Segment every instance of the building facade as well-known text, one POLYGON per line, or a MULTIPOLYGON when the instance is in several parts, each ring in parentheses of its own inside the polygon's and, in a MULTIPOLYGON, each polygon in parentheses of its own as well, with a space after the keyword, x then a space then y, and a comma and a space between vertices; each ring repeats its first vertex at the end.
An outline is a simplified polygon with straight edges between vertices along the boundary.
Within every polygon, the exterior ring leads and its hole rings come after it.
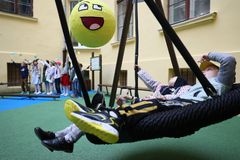
MULTIPOLYGON (((196 60, 203 54, 214 51, 219 52, 225 52, 234 55, 240 61, 240 47, 238 41, 240 34, 240 22, 236 19, 239 12, 238 8, 240 1, 236 0, 229 1, 225 0, 220 1, 216 0, 162 0, 164 11, 167 18, 176 32, 191 54, 196 60)), ((64 39, 54 1, 40 0, 42 1, 32 0, 27 1, 31 3, 32 12, 28 12, 27 16, 15 10, 14 13, 1 9, 0 14, 0 54, 2 58, 0 77, 0 82, 8 82, 8 72, 7 63, 11 63, 11 58, 18 63, 25 59, 33 59, 37 57, 42 59, 63 60, 62 50, 65 48, 64 39)), ((173 74, 172 67, 162 28, 145 3, 141 1, 138 6, 139 28, 139 65, 153 76, 157 80, 166 83, 173 74)), ((100 48, 87 48, 78 43, 73 40, 75 52, 79 62, 83 63, 85 68, 89 65, 92 52, 96 56, 102 54, 102 59, 103 83, 112 84, 118 54, 120 38, 122 32, 127 0, 104 0, 112 9, 115 15, 117 24, 115 34, 108 44, 100 48)), ((127 85, 134 86, 134 68, 135 36, 136 34, 134 29, 136 24, 134 18, 135 14, 133 10, 122 67, 121 76, 122 81, 127 85)), ((188 66, 175 47, 175 50, 180 69, 185 73, 188 78, 192 76, 188 66)), ((70 14, 72 7, 80 0, 62 0, 65 8, 67 19, 70 14)), ((240 81, 240 68, 238 65, 236 81, 240 81)), ((99 78, 95 72, 95 89, 99 78)), ((0 86, 1 91, 5 88, 12 88, 8 86, 0 86)), ((140 87, 145 85, 140 82, 140 87)), ((26 7, 22 12, 27 11, 26 7)), ((13 1, 18 3, 18 0, 13 1)))

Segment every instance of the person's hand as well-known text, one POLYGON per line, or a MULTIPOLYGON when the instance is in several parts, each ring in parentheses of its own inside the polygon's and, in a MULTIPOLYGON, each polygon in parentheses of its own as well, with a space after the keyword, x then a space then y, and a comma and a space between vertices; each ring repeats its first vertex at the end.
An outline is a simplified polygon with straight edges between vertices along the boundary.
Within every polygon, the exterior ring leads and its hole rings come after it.
POLYGON ((127 100, 133 100, 133 97, 128 95, 123 96, 121 95, 116 98, 116 103, 120 106, 121 106, 125 103, 126 103, 127 100))
POLYGON ((149 100, 156 99, 156 97, 152 95, 150 95, 145 97, 141 100, 149 100))
POLYGON ((202 57, 197 61, 200 63, 204 62, 205 61, 210 61, 210 60, 208 56, 209 55, 202 55, 202 57))
POLYGON ((166 100, 166 97, 163 95, 161 95, 157 97, 157 99, 164 100, 166 100))
POLYGON ((117 97, 116 100, 116 104, 120 106, 122 106, 126 100, 125 100, 123 96, 122 97, 121 95, 117 97))
POLYGON ((137 72, 141 70, 142 69, 138 66, 140 65, 134 65, 134 68, 137 72))
POLYGON ((67 56, 66 59, 66 61, 69 61, 69 56, 67 56))

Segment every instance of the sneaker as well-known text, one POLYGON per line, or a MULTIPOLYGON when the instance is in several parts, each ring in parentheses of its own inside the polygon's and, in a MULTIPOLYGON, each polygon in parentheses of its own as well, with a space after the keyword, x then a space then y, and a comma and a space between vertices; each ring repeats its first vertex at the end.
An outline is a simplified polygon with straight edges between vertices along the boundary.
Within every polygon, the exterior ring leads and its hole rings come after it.
POLYGON ((115 121, 118 120, 114 118, 107 114, 103 112, 94 113, 74 112, 72 112, 71 115, 72 115, 70 120, 81 130, 84 132, 97 136, 98 138, 107 143, 116 143, 119 139, 119 134, 118 130, 119 126, 117 122, 115 121))
POLYGON ((36 94, 38 95, 42 93, 40 92, 39 90, 36 94))
POLYGON ((67 118, 71 120, 72 118, 72 117, 71 113, 75 111, 86 112, 92 112, 93 114, 94 110, 88 107, 86 107, 75 101, 70 99, 69 99, 65 101, 64 108, 65 116, 66 114, 67 118))
POLYGON ((34 128, 34 131, 36 135, 41 141, 46 140, 48 140, 56 138, 55 135, 55 133, 49 131, 45 131, 40 128, 41 127, 38 127, 34 128))
POLYGON ((68 153, 72 153, 73 151, 73 146, 74 146, 72 142, 68 143, 65 139, 64 137, 57 137, 57 138, 49 140, 44 140, 42 141, 42 145, 49 149, 50 151, 52 150, 59 151, 63 151, 68 153))
POLYGON ((24 94, 26 93, 22 91, 20 94, 24 94))
POLYGON ((48 92, 47 95, 52 95, 52 92, 48 92))
POLYGON ((103 94, 98 92, 93 96, 92 101, 92 105, 93 109, 98 110, 103 109, 101 108, 105 108, 106 104, 105 106, 105 99, 103 94))
POLYGON ((77 96, 73 94, 71 94, 70 97, 73 98, 77 98, 77 96))

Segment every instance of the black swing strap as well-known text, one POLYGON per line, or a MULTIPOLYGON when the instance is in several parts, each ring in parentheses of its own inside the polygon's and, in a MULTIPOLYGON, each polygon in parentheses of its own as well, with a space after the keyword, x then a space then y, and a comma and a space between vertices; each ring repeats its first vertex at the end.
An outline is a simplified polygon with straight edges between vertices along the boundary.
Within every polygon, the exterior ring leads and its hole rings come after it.
POLYGON ((62 2, 61 0, 55 0, 59 16, 62 27, 63 32, 65 39, 65 40, 69 54, 70 57, 72 61, 72 64, 74 68, 76 74, 79 81, 80 82, 83 95, 83 96, 86 106, 91 107, 91 105, 88 93, 86 89, 86 88, 81 70, 79 67, 78 62, 76 58, 72 44, 66 19, 63 7, 62 2))
POLYGON ((212 97, 216 95, 216 91, 215 89, 203 74, 194 60, 178 36, 166 19, 162 14, 153 0, 144 0, 158 21, 161 25, 163 29, 167 34, 172 41, 183 57, 184 59, 191 69, 195 74, 199 81, 202 85, 204 89, 204 90, 208 96, 212 96, 212 97))
MULTIPOLYGON (((138 66, 139 49, 139 32, 138 17, 138 0, 135 0, 135 31, 136 37, 135 52, 135 66, 138 66)), ((139 98, 138 85, 138 71, 137 67, 133 67, 135 68, 135 97, 139 98)))
POLYGON ((111 94, 109 104, 110 107, 113 107, 114 105, 115 100, 116 96, 117 87, 119 79, 119 73, 121 69, 124 53, 127 39, 128 31, 131 17, 133 9, 133 5, 132 0, 128 0, 127 3, 127 8, 124 20, 124 24, 122 33, 120 43, 118 54, 117 61, 115 69, 113 82, 111 94))
MULTIPOLYGON (((174 49, 172 42, 168 36, 163 29, 163 33, 166 43, 169 53, 171 61, 173 68, 175 77, 176 76, 181 76, 178 63, 174 49)), ((165 16, 164 11, 163 9, 161 0, 155 0, 155 2, 162 14, 163 15, 165 16)))

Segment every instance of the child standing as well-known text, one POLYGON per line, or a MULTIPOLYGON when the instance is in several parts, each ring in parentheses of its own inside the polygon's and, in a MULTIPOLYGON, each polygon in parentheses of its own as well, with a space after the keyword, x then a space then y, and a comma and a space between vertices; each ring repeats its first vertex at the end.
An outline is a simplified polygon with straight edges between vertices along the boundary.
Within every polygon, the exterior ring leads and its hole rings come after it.
MULTIPOLYGON (((21 94, 25 94, 25 93, 29 94, 28 78, 29 74, 28 65, 27 61, 23 61, 21 64, 20 68, 19 68, 21 79, 21 86, 22 90, 21 94)), ((12 59, 13 65, 14 63, 17 68, 19 67, 12 59)))
MULTIPOLYGON (((46 71, 48 67, 44 62, 45 61, 39 61, 42 63, 43 67, 43 73, 42 77, 43 75, 42 79, 42 83, 43 82, 45 86, 45 90, 44 94, 48 94, 46 93, 50 92, 50 88, 49 83, 46 79, 46 71)), ((49 62, 50 61, 46 60, 46 63, 49 64, 49 62)))
POLYGON ((61 75, 62 73, 61 81, 62 89, 63 91, 61 95, 68 96, 69 92, 70 81, 69 70, 69 66, 70 68, 69 63, 69 57, 67 57, 66 60, 64 68, 63 67, 62 71, 61 75))
POLYGON ((52 61, 49 64, 49 61, 45 61, 41 60, 42 61, 38 60, 44 65, 45 72, 44 73, 45 80, 47 85, 46 86, 46 94, 49 95, 53 94, 54 90, 54 79, 55 63, 56 62, 52 61))
MULTIPOLYGON (((75 68, 72 68, 71 73, 73 78, 72 79, 72 87, 73 95, 72 93, 71 97, 75 98, 83 96, 81 94, 81 90, 78 78, 77 77, 76 73, 74 69, 75 68)), ((83 72, 82 69, 83 66, 80 62, 79 66, 82 72, 83 72)))
POLYGON ((39 94, 41 93, 40 88, 40 84, 41 82, 40 77, 41 73, 40 68, 38 64, 38 59, 34 59, 36 60, 33 60, 32 65, 32 69, 31 74, 32 78, 31 76, 31 82, 34 86, 35 91, 34 94, 39 94))
POLYGON ((57 94, 59 94, 60 96, 61 92, 60 86, 61 72, 61 62, 59 61, 57 61, 55 67, 54 77, 55 81, 55 86, 57 94))
POLYGON ((55 82, 54 78, 55 66, 55 62, 53 61, 51 61, 49 65, 48 63, 48 68, 47 68, 45 76, 46 76, 46 80, 49 82, 50 92, 47 93, 47 95, 50 95, 54 93, 54 80, 55 82))

